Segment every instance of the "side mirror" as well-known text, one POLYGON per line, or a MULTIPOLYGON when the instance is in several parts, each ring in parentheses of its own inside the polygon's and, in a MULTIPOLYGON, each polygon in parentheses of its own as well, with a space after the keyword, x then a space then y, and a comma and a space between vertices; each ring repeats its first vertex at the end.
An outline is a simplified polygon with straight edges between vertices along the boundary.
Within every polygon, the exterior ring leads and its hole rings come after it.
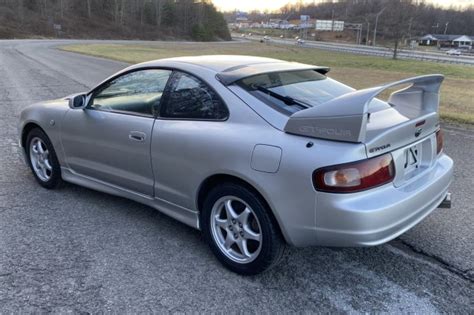
POLYGON ((86 99, 87 99, 85 94, 77 94, 69 97, 69 107, 72 109, 84 109, 87 105, 86 99))

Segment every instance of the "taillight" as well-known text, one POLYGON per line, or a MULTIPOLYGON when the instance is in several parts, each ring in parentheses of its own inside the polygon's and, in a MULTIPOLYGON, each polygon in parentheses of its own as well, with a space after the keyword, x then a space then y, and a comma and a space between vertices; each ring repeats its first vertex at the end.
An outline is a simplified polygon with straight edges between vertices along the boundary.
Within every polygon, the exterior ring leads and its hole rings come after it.
POLYGON ((391 182, 395 175, 395 171, 393 159, 390 153, 377 157, 356 162, 331 166, 318 169, 313 172, 313 184, 316 190, 326 192, 343 193, 356 192, 366 190, 372 188, 391 182))
POLYGON ((444 142, 443 137, 443 132, 440 128, 436 133, 437 152, 438 155, 441 151, 442 151, 444 142))

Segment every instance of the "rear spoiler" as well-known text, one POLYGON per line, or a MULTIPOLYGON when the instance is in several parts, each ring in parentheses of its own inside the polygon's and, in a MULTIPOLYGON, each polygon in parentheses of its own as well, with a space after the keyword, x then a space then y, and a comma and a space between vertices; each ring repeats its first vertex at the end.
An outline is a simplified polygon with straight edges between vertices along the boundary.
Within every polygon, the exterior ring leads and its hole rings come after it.
MULTIPOLYGON (((332 140, 358 143, 386 145, 388 141, 387 137, 390 132, 392 142, 400 141, 395 138, 407 136, 413 137, 415 125, 423 123, 425 130, 436 128, 438 121, 439 93, 441 83, 444 79, 444 75, 434 74, 410 78, 370 88, 354 91, 335 98, 327 102, 308 109, 302 110, 291 115, 283 130, 288 133, 317 138, 332 140), (375 109, 372 114, 369 107, 372 101, 377 95, 390 88, 410 83, 410 86, 392 93, 388 101, 390 105, 382 110, 375 109), (404 127, 414 124, 413 129, 404 127), (399 129, 397 133, 393 132, 395 128, 399 129)), ((422 132, 421 130, 416 137, 422 132)))
POLYGON ((217 74, 216 76, 219 81, 225 85, 228 86, 240 80, 257 75, 262 74, 278 72, 287 72, 294 71, 313 70, 324 75, 330 71, 329 67, 316 66, 303 64, 295 62, 289 62, 276 61, 272 62, 263 62, 254 64, 244 65, 229 68, 217 74))

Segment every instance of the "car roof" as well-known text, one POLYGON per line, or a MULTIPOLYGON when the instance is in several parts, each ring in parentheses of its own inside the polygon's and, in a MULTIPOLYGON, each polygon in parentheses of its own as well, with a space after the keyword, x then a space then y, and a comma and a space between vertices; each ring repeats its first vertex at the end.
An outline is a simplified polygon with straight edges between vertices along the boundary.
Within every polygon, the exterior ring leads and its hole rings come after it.
POLYGON ((329 71, 329 67, 322 67, 294 62, 285 61, 271 58, 236 55, 205 55, 203 56, 197 56, 177 57, 155 60, 140 64, 140 66, 155 67, 164 66, 168 64, 187 64, 204 68, 215 73, 220 81, 227 85, 231 84, 243 78, 259 74, 273 72, 286 71, 307 70, 312 69, 324 74, 329 71))
POLYGON ((199 66, 204 67, 217 73, 224 71, 229 68, 248 65, 268 63, 286 62, 281 60, 269 58, 261 57, 250 56, 232 55, 203 55, 201 56, 189 56, 168 58, 151 61, 146 63, 150 66, 154 64, 162 66, 165 62, 175 62, 191 64, 199 66))

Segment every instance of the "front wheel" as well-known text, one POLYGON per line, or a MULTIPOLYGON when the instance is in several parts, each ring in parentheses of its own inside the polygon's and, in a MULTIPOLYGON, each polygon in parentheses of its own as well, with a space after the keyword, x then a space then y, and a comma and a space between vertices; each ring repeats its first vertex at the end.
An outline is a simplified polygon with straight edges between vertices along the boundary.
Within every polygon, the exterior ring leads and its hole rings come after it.
POLYGON ((275 221, 266 206, 255 192, 243 186, 232 183, 225 183, 212 189, 205 200, 201 219, 204 236, 212 251, 223 265, 235 272, 245 275, 259 274, 277 263, 283 255, 285 244, 275 221))
POLYGON ((27 137, 26 148, 25 148, 29 165, 38 183, 45 188, 50 189, 56 188, 62 183, 60 166, 53 146, 46 134, 40 128, 35 128, 30 131, 27 137))

